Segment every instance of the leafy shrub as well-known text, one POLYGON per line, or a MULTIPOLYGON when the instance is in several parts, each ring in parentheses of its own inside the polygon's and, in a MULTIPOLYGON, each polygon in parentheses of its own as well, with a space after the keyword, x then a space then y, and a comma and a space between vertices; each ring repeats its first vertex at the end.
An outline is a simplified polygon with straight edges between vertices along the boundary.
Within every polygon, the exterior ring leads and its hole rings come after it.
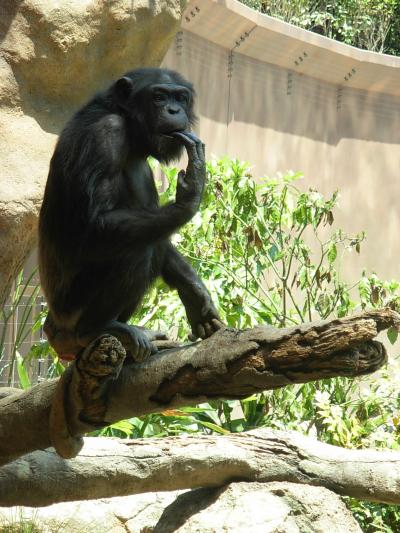
POLYGON ((377 52, 383 52, 395 55, 400 53, 399 39, 400 33, 400 0, 394 0, 296 0, 240 0, 243 4, 274 17, 347 44, 377 52))

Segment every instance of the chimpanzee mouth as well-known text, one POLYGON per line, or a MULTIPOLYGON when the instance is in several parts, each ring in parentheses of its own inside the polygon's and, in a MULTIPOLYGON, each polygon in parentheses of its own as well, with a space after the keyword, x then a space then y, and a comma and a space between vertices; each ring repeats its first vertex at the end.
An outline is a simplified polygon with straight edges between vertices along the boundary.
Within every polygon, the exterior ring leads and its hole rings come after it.
POLYGON ((187 130, 181 129, 176 129, 178 130, 174 130, 163 133, 160 133, 161 136, 166 138, 171 139, 177 140, 177 137, 173 134, 178 133, 183 133, 187 130))
MULTIPOLYGON (((178 131, 173 131, 166 133, 159 133, 154 137, 153 150, 152 155, 162 163, 167 164, 175 160, 176 162, 180 158, 184 149, 184 145, 182 139, 180 135, 175 135, 178 131)), ((183 131, 185 130, 181 130, 179 132, 183 131)))

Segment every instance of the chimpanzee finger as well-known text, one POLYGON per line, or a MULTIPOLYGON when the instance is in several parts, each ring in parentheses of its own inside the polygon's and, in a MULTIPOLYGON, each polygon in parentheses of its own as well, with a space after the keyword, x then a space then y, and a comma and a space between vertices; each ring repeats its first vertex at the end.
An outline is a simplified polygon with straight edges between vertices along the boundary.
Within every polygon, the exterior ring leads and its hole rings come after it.
MULTIPOLYGON (((146 337, 149 342, 149 346, 151 345, 151 341, 156 340, 168 340, 168 336, 167 332, 160 330, 153 330, 145 328, 142 330, 146 337)), ((180 171, 183 172, 184 174, 184 171, 180 171)))
POLYGON ((142 352, 143 356, 142 354, 142 361, 144 361, 150 356, 151 352, 151 351, 150 347, 146 347, 148 348, 144 348, 142 352))
POLYGON ((196 146, 197 154, 200 160, 203 161, 205 160, 205 145, 196 135, 191 132, 185 132, 186 135, 193 140, 196 144, 196 146))
POLYGON ((177 182, 180 187, 186 188, 187 186, 186 176, 186 172, 184 170, 180 170, 178 174, 177 182))
POLYGON ((204 339, 206 337, 206 333, 202 324, 198 324, 196 330, 197 328, 197 333, 199 338, 204 339))
POLYGON ((185 131, 184 134, 191 139, 196 143, 196 148, 199 159, 203 161, 205 158, 205 145, 194 133, 185 131))
POLYGON ((145 338, 144 342, 143 343, 144 350, 143 351, 144 359, 145 359, 151 355, 152 351, 152 347, 153 345, 148 338, 145 338))
POLYGON ((189 136, 188 132, 173 132, 171 135, 175 138, 181 140, 185 146, 194 146, 197 141, 193 139, 189 136))
POLYGON ((198 158, 202 161, 206 160, 205 159, 205 144, 201 141, 199 141, 196 145, 197 152, 198 158))
POLYGON ((187 131, 182 132, 182 133, 194 141, 196 144, 200 142, 200 143, 202 142, 193 132, 187 131))
MULTIPOLYGON (((151 346, 150 355, 152 355, 158 352, 158 347, 153 343, 151 343, 151 346)), ((167 335, 166 337, 166 341, 168 339, 167 335)))
POLYGON ((187 134, 186 132, 174 132, 172 135, 176 138, 180 139, 183 143, 187 151, 188 156, 190 161, 192 161, 198 158, 198 156, 196 146, 196 142, 191 139, 187 134))
POLYGON ((214 331, 216 331, 224 327, 224 326, 223 322, 218 319, 215 318, 211 320, 211 323, 213 327, 214 331))
POLYGON ((130 350, 132 357, 132 358, 135 362, 139 362, 141 360, 140 347, 139 345, 136 346, 131 348, 133 349, 130 350))
POLYGON ((149 356, 150 352, 150 343, 147 339, 147 338, 143 336, 143 337, 139 339, 139 347, 137 357, 137 362, 142 362, 149 356))
POLYGON ((214 330, 211 325, 210 323, 206 322, 207 323, 203 323, 204 331, 205 329, 206 338, 210 337, 214 332, 214 330))
POLYGON ((190 333, 188 336, 189 341, 194 342, 197 340, 198 336, 193 333, 190 333))
POLYGON ((135 355, 134 353, 133 357, 136 363, 137 361, 138 363, 143 361, 143 349, 141 345, 139 345, 136 350, 135 355))

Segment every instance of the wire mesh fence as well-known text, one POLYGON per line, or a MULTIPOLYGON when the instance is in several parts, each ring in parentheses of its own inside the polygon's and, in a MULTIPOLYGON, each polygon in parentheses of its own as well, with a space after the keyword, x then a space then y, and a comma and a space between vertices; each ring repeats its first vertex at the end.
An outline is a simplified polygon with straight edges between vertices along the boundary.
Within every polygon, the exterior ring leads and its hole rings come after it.
POLYGON ((23 360, 30 382, 34 384, 45 378, 52 360, 50 356, 38 357, 31 357, 32 346, 44 340, 44 335, 39 318, 44 313, 46 306, 44 298, 40 293, 39 281, 36 271, 34 270, 28 274, 22 272, 14 282, 9 299, 0 311, 0 386, 20 386, 18 367, 23 360))

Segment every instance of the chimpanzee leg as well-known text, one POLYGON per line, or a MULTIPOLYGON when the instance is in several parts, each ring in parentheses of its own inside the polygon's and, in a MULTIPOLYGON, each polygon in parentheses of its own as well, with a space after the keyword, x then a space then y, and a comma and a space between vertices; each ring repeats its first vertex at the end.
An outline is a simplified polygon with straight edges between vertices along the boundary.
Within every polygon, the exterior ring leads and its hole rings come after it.
MULTIPOLYGON (((134 360, 141 361, 151 354, 157 351, 153 345, 150 337, 143 328, 127 324, 131 315, 138 307, 151 281, 151 265, 152 253, 151 249, 145 253, 141 251, 145 258, 137 264, 135 256, 120 264, 121 273, 116 278, 113 268, 100 270, 100 274, 97 277, 97 286, 86 293, 75 329, 76 338, 81 346, 86 346, 100 335, 110 333, 118 338, 134 360)), ((92 287, 90 278, 86 285, 92 287)))
POLYGON ((165 244, 161 274, 166 283, 171 287, 176 288, 183 304, 184 304, 189 322, 191 326, 193 335, 195 337, 207 338, 223 326, 217 311, 211 299, 209 292, 194 270, 186 261, 180 253, 169 243, 165 244))
POLYGON ((128 325, 122 322, 115 320, 104 322, 101 326, 90 324, 82 316, 74 330, 68 329, 64 327, 56 325, 50 313, 49 313, 44 325, 44 330, 48 338, 50 344, 62 359, 71 360, 75 359, 81 351, 100 335, 108 333, 117 337, 126 349, 132 356, 134 360, 140 361, 147 357, 150 353, 157 351, 151 342, 152 338, 144 328, 128 325))
POLYGON ((157 348, 153 346, 145 329, 114 320, 112 320, 100 326, 98 325, 94 328, 85 329, 85 323, 80 321, 76 333, 76 337, 77 341, 82 347, 86 346, 96 338, 103 334, 107 334, 113 335, 118 338, 125 348, 131 354, 133 359, 137 362, 141 362, 152 353, 156 352, 157 348))

